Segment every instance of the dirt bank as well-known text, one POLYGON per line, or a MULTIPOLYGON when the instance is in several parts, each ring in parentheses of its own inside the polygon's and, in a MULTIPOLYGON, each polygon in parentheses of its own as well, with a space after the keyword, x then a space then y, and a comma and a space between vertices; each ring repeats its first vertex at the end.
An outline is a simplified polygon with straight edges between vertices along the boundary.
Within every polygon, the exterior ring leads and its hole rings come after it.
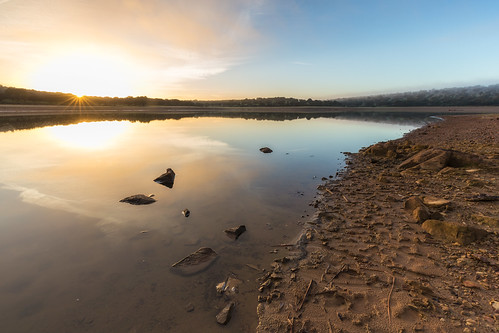
POLYGON ((499 192, 499 115, 447 116, 445 121, 418 129, 398 140, 375 145, 354 154, 347 154, 347 168, 334 180, 318 187, 322 194, 313 204, 318 212, 295 245, 281 244, 278 248, 283 257, 272 264, 272 270, 261 279, 258 313, 259 321, 258 332, 497 332, 499 325, 499 257, 499 192))

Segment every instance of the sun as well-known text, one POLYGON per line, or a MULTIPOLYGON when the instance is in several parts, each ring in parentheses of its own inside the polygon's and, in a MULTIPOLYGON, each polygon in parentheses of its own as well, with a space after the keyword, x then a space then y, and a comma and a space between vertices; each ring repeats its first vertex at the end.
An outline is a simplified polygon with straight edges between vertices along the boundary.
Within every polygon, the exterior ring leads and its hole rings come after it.
POLYGON ((33 74, 31 86, 36 90, 67 92, 72 93, 79 97, 86 96, 101 96, 124 97, 133 95, 133 85, 135 78, 132 68, 122 56, 103 51, 102 52, 95 49, 85 49, 61 53, 53 56, 39 67, 37 71, 33 74))

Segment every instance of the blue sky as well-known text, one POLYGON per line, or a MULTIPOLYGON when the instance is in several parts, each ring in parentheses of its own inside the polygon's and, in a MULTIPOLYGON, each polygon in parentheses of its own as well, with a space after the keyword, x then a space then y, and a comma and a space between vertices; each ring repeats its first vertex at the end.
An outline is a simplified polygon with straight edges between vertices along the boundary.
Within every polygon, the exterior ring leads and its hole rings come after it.
POLYGON ((238 0, 205 0, 201 1, 165 0, 86 0, 0 0, 0 84, 55 91, 66 91, 78 94, 115 96, 146 95, 152 97, 194 99, 216 99, 285 96, 289 97, 326 99, 339 97, 481 84, 485 85, 499 83, 499 44, 497 40, 499 29, 499 1, 411 1, 405 0, 363 1, 238 0))

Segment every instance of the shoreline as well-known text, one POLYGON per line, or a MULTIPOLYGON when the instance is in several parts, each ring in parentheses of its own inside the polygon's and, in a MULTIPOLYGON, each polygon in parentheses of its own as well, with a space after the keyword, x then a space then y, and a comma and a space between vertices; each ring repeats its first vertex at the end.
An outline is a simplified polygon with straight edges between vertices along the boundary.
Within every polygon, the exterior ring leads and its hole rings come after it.
POLYGON ((329 107, 311 106, 289 107, 202 107, 180 106, 143 106, 145 107, 132 106, 128 107, 124 106, 113 107, 109 106, 86 106, 72 105, 68 106, 58 105, 34 105, 0 104, 0 117, 6 116, 61 115, 84 115, 107 114, 134 114, 138 113, 149 114, 173 115, 210 114, 220 112, 229 114, 234 113, 297 113, 301 114, 314 113, 322 113, 326 114, 331 113, 356 112, 371 112, 376 113, 380 112, 413 113, 428 113, 441 115, 468 114, 499 113, 499 106, 450 106, 452 107, 438 106, 404 107, 329 107))
POLYGON ((327 181, 317 189, 322 193, 312 204, 317 213, 304 229, 296 244, 280 244, 280 257, 273 262, 271 270, 261 278, 257 332, 495 332, 499 323, 499 298, 495 289, 499 283, 499 205, 497 192, 499 179, 499 114, 485 115, 444 116, 446 121, 427 125, 386 143, 379 143, 353 154, 347 153, 347 166, 336 179, 327 181))

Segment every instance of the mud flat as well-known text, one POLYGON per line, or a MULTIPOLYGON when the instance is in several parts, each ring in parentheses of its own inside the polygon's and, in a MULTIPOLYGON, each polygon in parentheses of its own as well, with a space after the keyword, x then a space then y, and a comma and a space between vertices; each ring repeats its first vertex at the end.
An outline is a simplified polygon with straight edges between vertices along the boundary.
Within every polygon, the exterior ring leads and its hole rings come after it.
POLYGON ((275 244, 281 256, 275 260, 270 271, 261 277, 259 304, 257 310, 259 319, 258 332, 496 332, 499 325, 499 201, 499 114, 445 117, 445 121, 431 124, 410 133, 398 140, 377 144, 352 154, 347 153, 347 167, 335 178, 318 187, 320 194, 312 204, 317 210, 314 219, 309 222, 295 244, 275 244))

